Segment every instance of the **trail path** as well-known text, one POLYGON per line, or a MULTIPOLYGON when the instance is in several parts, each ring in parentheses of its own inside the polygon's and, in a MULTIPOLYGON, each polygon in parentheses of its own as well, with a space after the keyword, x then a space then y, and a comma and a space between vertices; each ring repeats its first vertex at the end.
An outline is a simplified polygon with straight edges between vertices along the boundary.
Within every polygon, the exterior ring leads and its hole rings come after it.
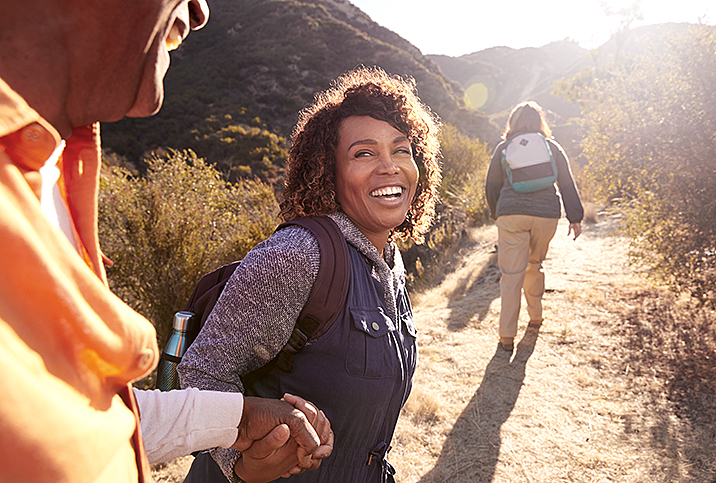
POLYGON ((640 397, 641 388, 634 388, 629 366, 621 356, 623 341, 613 329, 621 324, 618 292, 640 282, 627 264, 625 240, 612 236, 614 219, 587 226, 577 242, 567 237, 567 220, 561 220, 546 262, 545 321, 540 329, 527 329, 527 315, 523 305, 514 355, 498 350, 499 274, 494 251, 497 235, 495 226, 479 228, 473 235, 475 244, 464 252, 457 268, 438 286, 415 298, 415 316, 419 328, 420 360, 413 393, 401 417, 391 457, 403 482, 630 482, 716 481, 687 478, 690 463, 681 456, 679 443, 690 429, 683 426, 668 407, 656 408, 653 397, 640 397))
MULTIPOLYGON (((616 219, 608 218, 595 225, 587 225, 577 242, 567 237, 567 220, 561 221, 546 262, 545 322, 540 329, 526 329, 527 316, 523 308, 514 355, 498 350, 499 273, 494 250, 498 234, 494 225, 473 229, 440 285, 412 297, 419 332, 420 360, 412 395, 399 421, 390 456, 400 483, 616 482, 633 483, 671 482, 716 483, 716 409, 700 422, 679 415, 656 371, 634 356, 625 332, 625 314, 640 311, 630 296, 646 284, 627 264, 626 241, 613 235, 616 219)), ((180 482, 192 459, 185 457, 155 471, 155 482, 180 482)), ((713 372, 696 386, 696 392, 716 392, 713 372)), ((707 396, 713 410, 716 404, 707 396)))

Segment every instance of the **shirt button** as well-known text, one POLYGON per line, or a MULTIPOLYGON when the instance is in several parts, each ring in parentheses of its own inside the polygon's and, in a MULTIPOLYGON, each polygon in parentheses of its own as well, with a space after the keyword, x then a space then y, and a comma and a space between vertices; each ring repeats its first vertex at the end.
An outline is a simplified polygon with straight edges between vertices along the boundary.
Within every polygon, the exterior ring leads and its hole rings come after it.
POLYGON ((37 130, 32 128, 27 128, 23 133, 24 137, 29 141, 37 142, 40 138, 40 134, 37 130))
POLYGON ((378 331, 380 328, 379 324, 377 322, 373 322, 372 325, 373 330, 378 331))

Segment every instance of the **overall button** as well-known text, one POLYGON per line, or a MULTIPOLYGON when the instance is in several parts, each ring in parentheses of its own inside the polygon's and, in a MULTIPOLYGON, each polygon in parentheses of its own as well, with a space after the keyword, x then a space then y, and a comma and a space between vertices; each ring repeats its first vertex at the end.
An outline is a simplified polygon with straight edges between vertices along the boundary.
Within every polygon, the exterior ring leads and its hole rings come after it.
POLYGON ((372 330, 378 331, 380 329, 380 325, 376 322, 373 322, 371 326, 374 329, 372 330))

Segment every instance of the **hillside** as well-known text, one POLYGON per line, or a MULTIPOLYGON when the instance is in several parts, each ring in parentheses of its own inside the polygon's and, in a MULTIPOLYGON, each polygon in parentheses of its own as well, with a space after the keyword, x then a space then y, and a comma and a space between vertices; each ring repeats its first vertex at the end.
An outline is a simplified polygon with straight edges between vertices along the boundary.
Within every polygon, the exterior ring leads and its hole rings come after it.
POLYGON ((377 24, 347 0, 315 0, 306 3, 293 0, 213 0, 210 23, 201 31, 194 33, 172 56, 172 65, 165 80, 166 96, 162 112, 150 119, 130 119, 102 125, 104 146, 135 162, 147 151, 162 147, 190 148, 235 176, 256 175, 269 182, 278 178, 285 155, 284 146, 301 108, 310 103, 315 93, 327 87, 332 79, 359 65, 378 65, 391 73, 415 77, 421 98, 446 121, 455 125, 464 133, 495 145, 510 110, 516 103, 526 99, 536 99, 547 111, 556 136, 574 159, 578 158, 580 135, 572 119, 579 115, 579 108, 552 94, 555 81, 572 76, 585 67, 602 66, 619 59, 655 50, 673 32, 683 29, 686 24, 667 24, 638 28, 616 37, 598 49, 589 52, 567 39, 538 48, 516 49, 496 47, 455 58, 444 56, 426 56, 399 35, 377 24), (244 135, 246 128, 257 131, 244 135))
POLYGON ((458 57, 431 55, 427 56, 436 63, 445 75, 456 81, 466 90, 477 84, 483 84, 489 92, 485 100, 477 108, 489 115, 505 115, 516 103, 530 99, 536 100, 564 118, 578 114, 576 108, 551 94, 555 81, 572 76, 584 68, 605 66, 617 58, 622 60, 626 57, 658 52, 671 35, 683 32, 689 24, 669 23, 636 28, 613 36, 607 43, 592 51, 582 48, 575 42, 567 39, 536 48, 513 49, 508 47, 494 47, 458 57))
POLYGON ((483 104, 474 106, 489 114, 494 114, 510 110, 515 104, 523 100, 532 99, 546 105, 558 101, 550 94, 554 81, 573 75, 590 64, 589 52, 573 41, 563 40, 538 48, 526 48, 518 50, 506 47, 495 47, 456 58, 443 56, 430 56, 440 67, 447 76, 459 82, 466 90, 478 83, 487 88, 488 94, 483 104))
POLYGON ((165 82, 167 95, 162 111, 152 119, 130 119, 103 126, 105 145, 121 154, 135 157, 158 146, 193 147, 192 129, 203 129, 204 120, 211 115, 223 125, 241 123, 265 128, 283 137, 289 136, 299 110, 310 103, 315 93, 327 87, 331 79, 359 65, 379 65, 390 73, 411 76, 417 80, 420 97, 446 121, 458 125, 462 131, 485 140, 495 141, 498 133, 485 115, 464 106, 462 87, 445 77, 435 63, 402 38, 377 24, 346 0, 317 0, 313 2, 300 2, 292 0, 213 0, 210 22, 203 30, 195 33, 172 56, 172 64, 165 82))

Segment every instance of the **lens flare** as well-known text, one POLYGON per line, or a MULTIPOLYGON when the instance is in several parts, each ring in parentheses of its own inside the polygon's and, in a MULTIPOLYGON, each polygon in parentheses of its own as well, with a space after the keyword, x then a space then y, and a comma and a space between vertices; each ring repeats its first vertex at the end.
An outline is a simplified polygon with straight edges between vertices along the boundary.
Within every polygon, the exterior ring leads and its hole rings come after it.
POLYGON ((467 106, 473 109, 480 109, 486 104, 489 98, 489 90, 487 86, 479 81, 471 85, 465 90, 464 99, 467 106))

